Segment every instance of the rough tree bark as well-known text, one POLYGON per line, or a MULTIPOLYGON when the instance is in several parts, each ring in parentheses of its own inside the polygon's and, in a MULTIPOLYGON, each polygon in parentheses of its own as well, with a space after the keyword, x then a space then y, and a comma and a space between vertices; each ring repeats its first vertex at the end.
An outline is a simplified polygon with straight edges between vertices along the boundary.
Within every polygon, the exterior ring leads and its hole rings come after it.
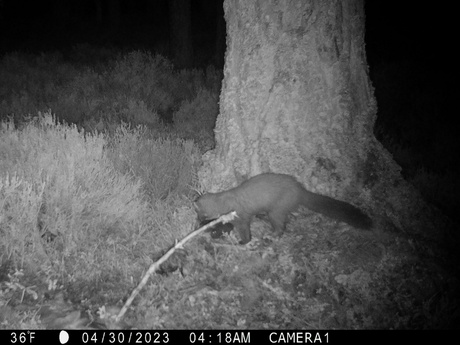
POLYGON ((368 210, 380 224, 419 234, 433 235, 435 230, 428 217, 428 210, 416 191, 402 179, 399 167, 374 136, 373 131, 377 107, 368 72, 364 42, 365 22, 363 0, 338 1, 282 0, 226 0, 224 6, 227 29, 227 47, 223 87, 220 99, 220 113, 215 126, 216 148, 205 155, 200 177, 208 191, 226 189, 251 176, 267 171, 287 173, 295 176, 305 184, 308 189, 354 203, 368 210))
POLYGON ((224 16, 223 5, 220 1, 216 1, 215 3, 217 7, 216 12, 216 19, 215 48, 215 52, 214 63, 217 68, 223 68, 223 57, 225 53, 226 45, 226 32, 224 16))

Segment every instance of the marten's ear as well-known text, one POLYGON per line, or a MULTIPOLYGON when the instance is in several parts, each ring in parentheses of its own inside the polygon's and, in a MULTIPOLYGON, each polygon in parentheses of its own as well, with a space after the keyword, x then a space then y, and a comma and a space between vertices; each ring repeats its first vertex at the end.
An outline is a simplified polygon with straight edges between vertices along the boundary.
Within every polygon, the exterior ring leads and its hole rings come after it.
POLYGON ((195 191, 194 196, 194 200, 192 201, 196 202, 205 194, 195 190, 194 193, 195 191))

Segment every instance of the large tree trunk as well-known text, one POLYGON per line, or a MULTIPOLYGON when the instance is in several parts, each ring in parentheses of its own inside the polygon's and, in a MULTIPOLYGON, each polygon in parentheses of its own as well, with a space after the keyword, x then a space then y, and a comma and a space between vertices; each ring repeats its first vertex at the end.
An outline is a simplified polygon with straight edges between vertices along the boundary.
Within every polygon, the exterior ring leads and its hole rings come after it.
POLYGON ((217 68, 222 68, 223 64, 226 46, 226 32, 224 16, 223 5, 219 0, 216 3, 217 8, 216 9, 216 23, 215 44, 215 48, 214 63, 217 68))
POLYGON ((384 224, 424 233, 433 228, 426 215, 426 208, 415 190, 401 178, 400 169, 389 154, 373 136, 373 127, 376 117, 376 103, 369 77, 364 45, 364 6, 362 0, 337 1, 322 1, 226 0, 224 6, 227 29, 227 49, 225 65, 225 76, 220 102, 220 113, 215 127, 216 149, 205 154, 205 164, 200 173, 201 179, 209 189, 220 190, 225 189, 251 176, 267 171, 287 173, 296 176, 311 190, 361 205, 384 224))

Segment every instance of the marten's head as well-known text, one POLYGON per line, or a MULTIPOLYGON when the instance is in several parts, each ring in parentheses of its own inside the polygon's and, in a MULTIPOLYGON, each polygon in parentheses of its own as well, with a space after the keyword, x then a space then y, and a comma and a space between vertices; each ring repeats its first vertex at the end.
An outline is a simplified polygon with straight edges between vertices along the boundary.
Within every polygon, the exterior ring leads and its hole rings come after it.
POLYGON ((195 201, 194 206, 199 222, 203 222, 207 220, 212 220, 218 218, 222 214, 218 202, 216 202, 217 197, 215 194, 209 193, 210 194, 205 194, 201 196, 195 201))
MULTIPOLYGON (((212 221, 216 219, 222 215, 228 213, 225 208, 220 201, 219 197, 215 194, 210 193, 201 196, 195 201, 194 206, 195 210, 197 214, 197 227, 201 227, 212 221)), ((233 229, 233 225, 230 223, 225 224, 219 223, 210 229, 212 239, 221 237, 224 232, 229 233, 233 229)))

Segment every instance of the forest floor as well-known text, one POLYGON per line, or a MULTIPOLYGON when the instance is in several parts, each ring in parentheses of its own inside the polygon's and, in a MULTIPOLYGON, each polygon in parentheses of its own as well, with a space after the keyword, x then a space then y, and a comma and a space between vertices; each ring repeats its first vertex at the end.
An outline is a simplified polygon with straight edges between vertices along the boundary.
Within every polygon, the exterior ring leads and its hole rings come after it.
MULTIPOLYGON (((426 243, 418 243, 399 234, 375 230, 361 231, 312 214, 307 217, 292 216, 285 233, 279 238, 272 236, 267 222, 259 219, 252 224, 253 241, 241 247, 233 233, 214 240, 206 233, 195 238, 163 265, 160 274, 154 274, 134 302, 122 322, 114 324, 113 317, 137 283, 129 285, 113 275, 93 286, 76 281, 72 284, 47 294, 39 301, 18 304, 18 309, 11 307, 1 307, 0 321, 15 321, 5 315, 14 310, 19 323, 19 315, 30 315, 23 327, 53 328, 184 329, 433 329, 459 328, 459 281, 454 272, 450 271, 443 258, 435 255, 426 243), (118 298, 119 302, 109 306, 106 301, 118 298)), ((163 253, 155 253, 157 259, 163 253)))

